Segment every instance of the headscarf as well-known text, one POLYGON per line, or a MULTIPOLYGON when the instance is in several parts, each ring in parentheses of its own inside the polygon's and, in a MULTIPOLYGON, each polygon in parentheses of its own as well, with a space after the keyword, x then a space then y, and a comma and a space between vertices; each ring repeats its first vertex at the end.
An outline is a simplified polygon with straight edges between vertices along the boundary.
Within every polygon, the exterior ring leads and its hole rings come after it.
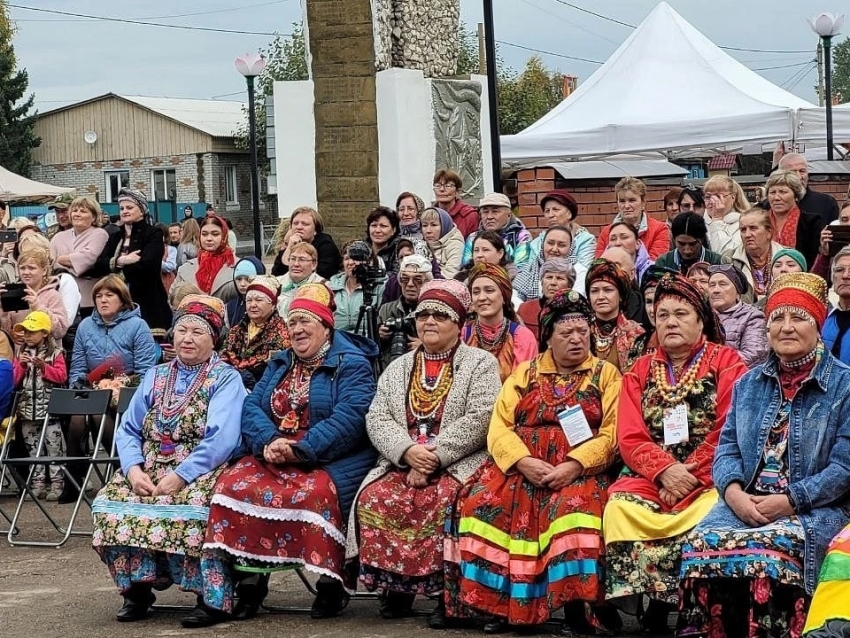
POLYGON ((451 279, 441 279, 427 282, 421 287, 418 303, 415 314, 426 311, 446 313, 460 328, 466 321, 467 314, 471 303, 470 295, 466 287, 461 282, 451 279))
POLYGON ((247 288, 246 293, 253 291, 259 292, 266 296, 273 305, 277 304, 281 287, 280 281, 276 277, 264 275, 257 275, 251 279, 250 283, 247 288))
POLYGON ((826 319, 827 313, 827 285, 825 280, 816 274, 805 273, 786 273, 779 276, 772 282, 768 294, 765 310, 769 323, 775 315, 788 311, 802 315, 820 331, 826 319))
POLYGON ((716 264, 710 266, 708 270, 709 276, 716 274, 721 274, 729 279, 735 288, 738 295, 742 295, 746 294, 749 288, 749 284, 743 272, 739 268, 732 264, 716 264))
POLYGON ((236 263, 233 251, 228 243, 228 227, 225 221, 219 216, 207 216, 216 220, 222 234, 221 244, 215 252, 199 249, 198 262, 198 270, 196 274, 196 281, 200 289, 206 294, 210 294, 216 277, 221 269, 225 266, 232 266, 236 263))
POLYGON ((455 225, 453 220, 448 212, 441 208, 437 208, 433 208, 438 212, 440 220, 440 238, 444 237, 444 236, 450 232, 455 225))
POLYGON ((654 302, 656 309, 664 297, 672 297, 686 303, 692 307, 703 324, 703 333, 708 341, 721 345, 725 344, 725 338, 719 318, 711 306, 706 296, 686 277, 678 273, 665 273, 661 278, 656 288, 655 298, 654 302))
POLYGON ((616 287, 618 291, 621 311, 627 306, 632 290, 632 286, 629 275, 614 263, 604 259, 596 259, 592 263, 585 280, 586 291, 586 295, 589 299, 590 289, 592 284, 598 281, 607 281, 616 287))
POLYGON ((122 187, 118 192, 117 201, 119 203, 123 200, 131 201, 137 205, 145 216, 148 214, 148 201, 146 196, 142 191, 126 187, 122 187))
POLYGON ((421 234, 421 215, 425 207, 424 201, 417 195, 412 193, 408 193, 405 198, 410 196, 414 201, 414 205, 417 212, 417 219, 413 222, 406 225, 400 224, 400 236, 406 236, 417 235, 421 234))
POLYGON ((778 259, 782 257, 789 257, 795 261, 800 267, 803 272, 807 272, 808 268, 807 261, 804 255, 800 252, 791 248, 783 248, 775 252, 772 257, 771 266, 775 264, 778 259))
POLYGON ((555 327, 559 322, 574 319, 584 319, 591 327, 595 321, 595 315, 588 301, 584 296, 573 290, 559 290, 545 304, 540 314, 539 321, 539 351, 544 352, 548 347, 548 342, 552 335, 555 327))
POLYGON ((289 306, 288 319, 300 316, 319 322, 329 328, 334 328, 335 323, 334 314, 336 304, 332 293, 324 283, 309 283, 302 286, 297 290, 293 299, 289 306))
POLYGON ((650 266, 645 272, 641 280, 641 284, 640 289, 642 296, 645 296, 647 290, 657 287, 658 283, 665 274, 676 274, 678 271, 661 266, 650 266))
POLYGON ((476 265, 470 270, 467 285, 470 291, 475 280, 481 277, 485 277, 490 279, 496 284, 500 291, 505 305, 510 305, 513 293, 511 281, 507 272, 504 268, 500 266, 482 262, 476 265))
POLYGON ((224 324, 224 304, 220 299, 207 295, 189 295, 184 298, 174 316, 173 327, 183 324, 189 324, 200 325, 208 329, 214 343, 218 343, 224 324))

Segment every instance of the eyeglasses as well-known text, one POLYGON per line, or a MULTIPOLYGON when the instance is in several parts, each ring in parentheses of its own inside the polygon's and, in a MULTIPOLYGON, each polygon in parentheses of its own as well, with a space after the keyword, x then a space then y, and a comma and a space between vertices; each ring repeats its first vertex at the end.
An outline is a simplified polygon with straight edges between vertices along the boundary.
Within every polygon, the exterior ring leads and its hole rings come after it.
POLYGON ((434 319, 436 322, 441 323, 450 321, 451 317, 446 313, 437 311, 423 310, 415 315, 416 321, 426 321, 429 317, 434 319))
POLYGON ((403 275, 400 275, 398 279, 399 283, 404 286, 412 283, 418 286, 422 286, 425 282, 425 278, 420 276, 411 277, 403 275))
POLYGON ((456 188, 456 184, 452 182, 445 183, 446 182, 434 183, 433 190, 451 190, 456 188))
POLYGON ((310 258, 296 257, 290 257, 289 262, 291 264, 305 264, 314 262, 314 259, 310 258))

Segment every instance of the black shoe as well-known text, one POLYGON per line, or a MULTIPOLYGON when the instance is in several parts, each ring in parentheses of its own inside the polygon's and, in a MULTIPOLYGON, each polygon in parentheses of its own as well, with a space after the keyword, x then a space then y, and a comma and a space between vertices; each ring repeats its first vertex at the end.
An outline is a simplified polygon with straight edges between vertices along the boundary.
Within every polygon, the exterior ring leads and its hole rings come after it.
POLYGON ((638 620, 641 630, 645 634, 650 635, 667 634, 671 632, 668 622, 671 606, 653 599, 649 601, 647 608, 639 615, 638 620))
POLYGON ((260 607, 268 593, 268 583, 269 579, 268 575, 263 575, 256 584, 237 584, 236 593, 238 600, 234 608, 232 616, 234 620, 240 621, 250 619, 256 616, 260 607))
POLYGON ((483 625, 483 630, 485 634, 500 634, 508 632, 510 629, 509 625, 506 619, 502 618, 494 618, 483 625))
POLYGON ((311 608, 311 617, 314 619, 321 619, 330 618, 338 615, 348 604, 350 600, 350 596, 344 589, 341 582, 331 578, 322 576, 317 582, 316 585, 317 594, 311 608))
POLYGON ((441 593, 440 599, 436 607, 429 616, 427 625, 430 629, 439 630, 445 629, 448 623, 445 612, 445 603, 441 593))
POLYGON ((413 616, 413 606, 415 599, 415 594, 408 594, 386 590, 380 596, 379 614, 385 619, 398 619, 413 616))
POLYGON ((185 628, 202 628, 211 626, 231 619, 230 614, 209 607, 203 603, 199 602, 197 606, 186 616, 181 621, 181 625, 185 628))
POLYGON ((148 591, 148 592, 125 595, 123 604, 116 616, 117 622, 134 622, 146 619, 149 615, 150 609, 155 601, 155 596, 148 591))
MULTIPOLYGON (((66 479, 64 482, 64 486, 62 491, 57 498, 57 504, 64 504, 75 503, 79 497, 80 492, 78 488, 72 484, 70 480, 66 479)), ((83 479, 78 479, 80 483, 83 479)))

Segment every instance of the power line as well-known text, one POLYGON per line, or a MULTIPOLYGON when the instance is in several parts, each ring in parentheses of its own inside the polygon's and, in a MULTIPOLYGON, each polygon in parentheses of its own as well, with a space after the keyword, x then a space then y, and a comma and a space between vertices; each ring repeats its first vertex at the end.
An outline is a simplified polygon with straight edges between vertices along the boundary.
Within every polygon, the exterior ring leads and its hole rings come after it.
POLYGON ((605 36, 580 25, 556 13, 538 5, 528 0, 521 0, 526 4, 563 22, 570 25, 574 28, 592 35, 615 45, 619 45, 619 42, 605 36))
MULTIPOLYGON (((133 18, 134 20, 145 21, 199 16, 251 9, 266 6, 286 3, 291 0, 275 0, 267 2, 237 7, 171 15, 155 16, 133 18)), ((60 18, 54 19, 22 19, 16 20, 23 22, 85 22, 85 18, 76 19, 60 18)))
POLYGON ((800 63, 781 65, 756 68, 750 70, 757 71, 761 71, 781 69, 792 68, 803 66, 807 66, 812 64, 812 60, 808 60, 800 63))
POLYGON ((184 30, 210 32, 245 35, 280 36, 291 37, 289 33, 247 31, 183 25, 176 25, 104 16, 74 13, 50 9, 45 9, 13 4, 8 4, 9 7, 23 10, 81 18, 111 22, 184 30))
POLYGON ((574 56, 567 55, 530 47, 509 42, 501 40, 495 40, 499 44, 537 53, 573 60, 602 65, 602 61, 595 60, 574 56))

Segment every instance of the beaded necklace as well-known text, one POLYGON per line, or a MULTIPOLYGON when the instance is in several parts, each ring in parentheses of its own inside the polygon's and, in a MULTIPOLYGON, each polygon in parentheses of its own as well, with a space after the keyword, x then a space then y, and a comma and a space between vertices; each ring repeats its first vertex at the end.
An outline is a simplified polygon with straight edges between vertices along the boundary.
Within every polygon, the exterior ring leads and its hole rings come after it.
POLYGON ((588 372, 588 370, 576 371, 563 375, 559 373, 553 374, 543 374, 539 375, 539 383, 540 395, 545 405, 551 408, 557 408, 568 405, 572 405, 579 388, 588 372))
POLYGON ((700 350, 682 369, 679 373, 680 377, 678 382, 674 382, 676 374, 671 364, 658 360, 652 360, 653 377, 662 399, 666 404, 674 406, 680 404, 691 391, 696 383, 698 370, 706 349, 704 345, 700 350))
POLYGON ((202 387, 206 381, 216 359, 215 355, 207 361, 191 366, 180 363, 177 359, 168 364, 168 373, 166 377, 161 398, 156 405, 156 417, 160 434, 159 451, 156 459, 160 462, 169 462, 176 451, 176 442, 180 437, 177 431, 180 417, 184 414, 190 401, 195 400, 202 387), (176 391, 176 383, 182 370, 196 373, 185 393, 179 395, 176 391))
POLYGON ((494 340, 488 340, 485 336, 481 327, 480 321, 474 321, 474 329, 477 340, 480 347, 491 354, 495 354, 499 353, 507 338, 509 331, 509 322, 507 318, 503 318, 502 323, 498 331, 494 340))
POLYGON ((771 261, 768 257, 762 266, 758 266, 752 258, 747 256, 748 261, 752 272, 755 284, 755 290, 756 294, 763 294, 768 288, 770 284, 771 274, 771 261))
POLYGON ((313 373, 323 360, 330 348, 330 344, 326 341, 316 354, 308 359, 301 359, 296 357, 296 361, 286 380, 278 385, 272 393, 270 409, 273 415, 279 423, 279 430, 286 434, 293 434, 297 432, 300 426, 301 417, 309 402, 308 398, 310 387, 310 381, 313 373))
POLYGON ((453 376, 452 355, 456 352, 454 348, 447 352, 436 355, 429 355, 420 350, 416 355, 410 382, 408 394, 408 407, 415 422, 417 430, 414 440, 422 444, 427 443, 438 420, 438 414, 453 384, 453 376), (439 366, 438 371, 434 372, 433 368, 435 364, 439 366), (432 368, 430 375, 428 367, 432 368))
POLYGON ((593 335, 596 348, 596 353, 599 358, 606 359, 615 338, 615 333, 618 317, 613 320, 597 321, 590 327, 593 335))

